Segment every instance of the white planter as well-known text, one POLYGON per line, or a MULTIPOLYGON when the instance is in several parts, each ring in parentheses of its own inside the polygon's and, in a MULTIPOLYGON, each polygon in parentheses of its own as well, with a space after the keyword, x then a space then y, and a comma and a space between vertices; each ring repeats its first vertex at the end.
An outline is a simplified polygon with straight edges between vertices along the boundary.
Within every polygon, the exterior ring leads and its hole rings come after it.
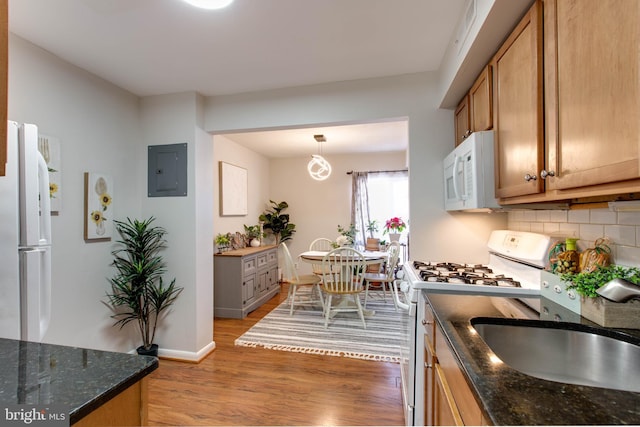
POLYGON ((389 238, 391 242, 398 241, 399 241, 400 237, 401 237, 401 233, 389 233, 389 238))

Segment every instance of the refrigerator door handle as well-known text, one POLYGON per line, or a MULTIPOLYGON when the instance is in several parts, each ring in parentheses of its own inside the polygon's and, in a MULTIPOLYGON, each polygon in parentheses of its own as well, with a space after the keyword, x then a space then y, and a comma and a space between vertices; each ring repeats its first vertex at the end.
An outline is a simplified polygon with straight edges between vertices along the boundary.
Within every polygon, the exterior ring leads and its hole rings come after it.
POLYGON ((21 299, 22 309, 24 314, 22 326, 22 339, 28 341, 41 342, 49 326, 51 314, 51 286, 50 267, 51 261, 50 250, 47 248, 32 248, 21 251, 22 260, 21 283, 21 291, 22 295, 21 299))
POLYGON ((20 189, 20 246, 27 247, 49 245, 51 241, 50 216, 50 193, 48 168, 44 159, 38 149, 38 128, 32 124, 23 124, 19 129, 19 139, 20 177, 19 181, 20 189))
POLYGON ((48 167, 42 155, 38 151, 38 168, 40 203, 40 215, 39 219, 40 227, 39 245, 51 245, 51 211, 50 188, 48 169, 48 167))

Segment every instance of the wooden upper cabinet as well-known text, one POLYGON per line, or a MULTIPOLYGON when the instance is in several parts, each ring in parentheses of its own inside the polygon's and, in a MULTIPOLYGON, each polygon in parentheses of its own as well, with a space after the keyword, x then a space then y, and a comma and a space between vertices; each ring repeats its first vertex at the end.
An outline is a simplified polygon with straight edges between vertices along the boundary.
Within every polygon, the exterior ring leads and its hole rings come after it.
POLYGON ((492 100, 493 96, 492 89, 493 84, 492 79, 491 65, 487 65, 483 70, 474 83, 470 90, 459 103, 454 113, 455 133, 455 146, 459 145, 473 132, 488 130, 493 128, 492 100))
POLYGON ((469 93, 469 97, 471 121, 471 131, 473 132, 489 130, 493 128, 492 100, 493 96, 492 89, 492 67, 489 63, 483 70, 472 87, 469 93))
POLYGON ((7 151, 7 122, 8 116, 7 112, 8 92, 8 0, 0 0, 0 176, 6 175, 7 151))
POLYGON ((547 156, 548 168, 556 176, 547 178, 547 188, 561 190, 629 180, 640 177, 640 32, 640 0, 544 0, 545 49, 545 77, 547 156))
POLYGON ((492 60, 494 79, 494 126, 495 130, 496 196, 502 198, 535 194, 544 192, 544 181, 537 176, 544 167, 543 79, 542 62, 542 4, 537 0, 522 19, 496 54, 492 60))
POLYGON ((456 109, 454 114, 455 134, 455 147, 462 143, 471 132, 470 109, 469 100, 469 96, 467 93, 463 98, 458 105, 456 109))

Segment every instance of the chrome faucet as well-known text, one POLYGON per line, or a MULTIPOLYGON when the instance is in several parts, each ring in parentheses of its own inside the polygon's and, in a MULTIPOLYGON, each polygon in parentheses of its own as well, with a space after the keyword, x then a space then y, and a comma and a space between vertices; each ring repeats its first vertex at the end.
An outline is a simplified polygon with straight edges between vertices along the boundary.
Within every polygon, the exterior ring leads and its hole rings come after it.
POLYGON ((597 294, 609 300, 616 302, 625 302, 634 298, 640 298, 640 286, 620 278, 615 278, 608 282, 603 286, 595 290, 597 294))

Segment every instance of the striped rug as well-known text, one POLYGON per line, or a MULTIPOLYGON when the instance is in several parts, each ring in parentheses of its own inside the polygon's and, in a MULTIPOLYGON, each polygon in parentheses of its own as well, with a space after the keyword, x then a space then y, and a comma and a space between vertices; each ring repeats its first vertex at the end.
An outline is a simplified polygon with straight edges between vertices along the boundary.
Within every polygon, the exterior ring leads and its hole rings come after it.
POLYGON ((324 319, 320 308, 306 307, 302 306, 294 311, 293 316, 289 316, 288 304, 283 302, 244 334, 234 341, 236 346, 253 347, 261 347, 274 350, 347 357, 361 359, 399 363, 400 359, 400 348, 408 320, 406 313, 401 310, 395 311, 393 303, 387 295, 387 302, 369 299, 366 310, 375 310, 373 315, 365 317, 367 326, 365 330, 357 313, 339 313, 330 320, 328 328, 324 330, 324 319))

